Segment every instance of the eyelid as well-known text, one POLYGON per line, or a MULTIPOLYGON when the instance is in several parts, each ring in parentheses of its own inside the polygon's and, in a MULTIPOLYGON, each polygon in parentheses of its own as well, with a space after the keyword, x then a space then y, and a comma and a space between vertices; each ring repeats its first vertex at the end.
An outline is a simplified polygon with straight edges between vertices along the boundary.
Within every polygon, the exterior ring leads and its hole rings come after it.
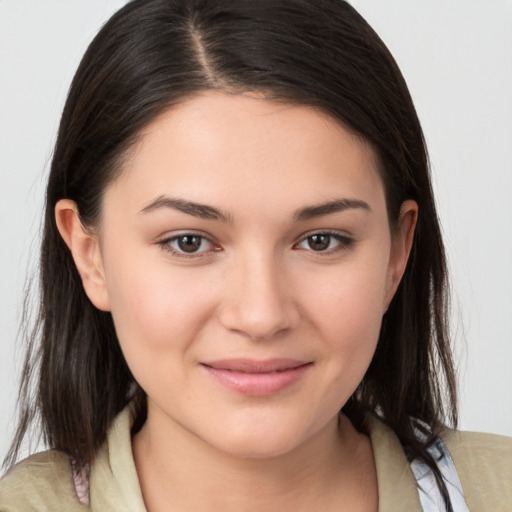
MULTIPOLYGON (((181 230, 162 235, 155 242, 161 249, 175 257, 185 259, 197 259, 209 256, 215 252, 221 251, 222 249, 216 240, 210 235, 198 230, 181 230), (186 235, 199 237, 211 244, 212 248, 196 252, 187 253, 173 248, 170 243, 186 235)), ((346 251, 348 251, 355 240, 353 236, 344 231, 332 229, 318 229, 303 233, 293 245, 293 249, 304 250, 311 253, 316 256, 324 257, 346 251), (299 245, 306 241, 310 237, 315 235, 327 235, 332 237, 339 242, 337 247, 320 251, 316 251, 312 249, 300 248, 299 245)))
POLYGON ((159 237, 155 242, 161 249, 175 257, 185 259, 198 259, 210 255, 211 253, 220 251, 221 249, 212 236, 203 232, 195 230, 178 230, 180 231, 170 233, 159 237), (177 250, 170 245, 172 242, 187 235, 201 238, 205 240, 214 247, 212 249, 203 251, 187 253, 177 250))
POLYGON ((298 240, 294 243, 293 247, 300 250, 299 245, 306 241, 309 237, 317 235, 328 235, 338 240, 339 246, 335 248, 322 251, 315 251, 312 249, 302 249, 320 257, 332 255, 341 252, 348 251, 355 241, 354 237, 345 231, 342 231, 330 229, 319 229, 307 232, 301 235, 298 240))

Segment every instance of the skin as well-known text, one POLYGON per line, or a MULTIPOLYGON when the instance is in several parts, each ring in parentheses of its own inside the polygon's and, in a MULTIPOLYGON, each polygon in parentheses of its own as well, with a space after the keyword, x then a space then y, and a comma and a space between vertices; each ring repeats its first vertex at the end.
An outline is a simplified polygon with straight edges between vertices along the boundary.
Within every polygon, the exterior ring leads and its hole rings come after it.
POLYGON ((134 456, 145 502, 150 512, 173 509, 202 511, 225 510, 340 510, 377 510, 379 497, 370 440, 337 414, 361 381, 375 351, 382 318, 405 270, 417 215, 416 203, 405 201, 397 227, 391 235, 382 181, 370 146, 323 113, 309 107, 278 104, 256 95, 229 95, 207 91, 166 112, 149 125, 124 164, 122 174, 105 190, 100 225, 86 231, 80 224, 73 201, 61 200, 55 208, 59 230, 70 248, 89 298, 98 308, 112 312, 121 347, 134 376, 148 395, 148 421, 133 440, 134 456), (204 362, 237 357, 259 361, 275 358, 292 358, 308 364, 299 380, 277 392, 258 397, 223 386, 205 370, 204 362), (221 211, 221 218, 203 218, 181 211, 163 197, 207 205, 221 211), (187 234, 202 236, 197 252, 182 253, 177 236, 187 234), (310 207, 350 199, 350 207, 336 211, 315 211, 310 207), (313 244, 315 233, 329 242, 323 251, 313 244))

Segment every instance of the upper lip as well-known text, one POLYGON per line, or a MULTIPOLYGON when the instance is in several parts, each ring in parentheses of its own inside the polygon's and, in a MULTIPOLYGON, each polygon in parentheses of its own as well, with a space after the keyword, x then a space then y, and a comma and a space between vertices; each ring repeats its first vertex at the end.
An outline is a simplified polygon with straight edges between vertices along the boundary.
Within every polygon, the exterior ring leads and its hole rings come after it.
POLYGON ((305 361, 287 358, 277 358, 273 359, 259 360, 244 358, 235 358, 233 359, 227 359, 202 362, 201 364, 205 365, 214 369, 231 371, 245 373, 268 373, 293 369, 310 363, 305 361))

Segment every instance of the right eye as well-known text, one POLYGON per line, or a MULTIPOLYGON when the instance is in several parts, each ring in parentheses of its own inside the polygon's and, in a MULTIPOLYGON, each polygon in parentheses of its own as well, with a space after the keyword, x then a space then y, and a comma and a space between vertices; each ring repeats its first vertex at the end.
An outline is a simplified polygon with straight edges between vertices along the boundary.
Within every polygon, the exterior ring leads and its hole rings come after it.
POLYGON ((213 244, 214 243, 204 236, 196 233, 183 233, 178 235, 167 238, 158 242, 161 247, 175 256, 187 258, 194 257, 199 257, 208 252, 219 250, 219 248, 213 244))

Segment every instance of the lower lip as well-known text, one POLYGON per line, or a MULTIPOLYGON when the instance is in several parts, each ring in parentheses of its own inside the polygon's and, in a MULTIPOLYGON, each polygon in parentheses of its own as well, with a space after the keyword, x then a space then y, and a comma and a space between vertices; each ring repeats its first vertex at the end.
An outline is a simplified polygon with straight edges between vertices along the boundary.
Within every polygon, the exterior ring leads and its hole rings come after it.
POLYGON ((222 385, 228 388, 247 395, 256 396, 266 396, 275 394, 289 387, 298 381, 307 371, 311 367, 311 362, 298 367, 292 368, 277 372, 261 373, 248 373, 210 367, 211 366, 202 365, 207 372, 222 385))

